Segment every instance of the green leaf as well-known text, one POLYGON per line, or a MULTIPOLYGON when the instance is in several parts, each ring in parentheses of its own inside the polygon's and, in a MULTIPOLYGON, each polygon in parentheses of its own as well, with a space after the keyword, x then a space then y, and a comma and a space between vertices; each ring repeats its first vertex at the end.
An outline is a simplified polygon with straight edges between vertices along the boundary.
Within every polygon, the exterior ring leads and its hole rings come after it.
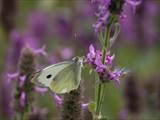
POLYGON ((112 38, 110 38, 110 48, 111 48, 118 36, 120 32, 120 27, 119 23, 115 23, 113 27, 115 27, 115 30, 112 38))
POLYGON ((88 106, 88 110, 93 114, 94 117, 95 113, 95 102, 93 101, 91 102, 90 102, 88 106))

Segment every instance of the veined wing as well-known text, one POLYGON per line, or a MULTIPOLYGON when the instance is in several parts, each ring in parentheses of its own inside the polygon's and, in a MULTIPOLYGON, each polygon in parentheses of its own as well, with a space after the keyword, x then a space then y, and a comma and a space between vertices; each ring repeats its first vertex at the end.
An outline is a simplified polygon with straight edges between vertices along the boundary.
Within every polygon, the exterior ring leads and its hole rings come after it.
POLYGON ((65 68, 56 75, 53 79, 50 85, 51 85, 50 88, 55 92, 60 94, 64 93, 69 92, 72 90, 77 89, 80 83, 81 77, 81 65, 77 64, 78 63, 74 63, 65 68))
POLYGON ((40 74, 37 79, 38 79, 38 82, 47 87, 49 87, 51 83, 51 82, 60 71, 64 71, 62 70, 74 63, 73 61, 65 61, 67 62, 63 62, 56 64, 52 65, 48 67, 47 67, 44 69, 40 71, 40 74))

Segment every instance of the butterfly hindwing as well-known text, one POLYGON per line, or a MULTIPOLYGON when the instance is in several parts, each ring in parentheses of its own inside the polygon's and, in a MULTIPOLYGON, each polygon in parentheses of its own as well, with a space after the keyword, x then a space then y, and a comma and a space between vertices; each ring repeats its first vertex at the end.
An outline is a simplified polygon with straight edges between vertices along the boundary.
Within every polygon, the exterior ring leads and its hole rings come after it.
POLYGON ((51 84, 50 88, 55 92, 60 94, 64 93, 69 92, 72 90, 77 89, 80 83, 81 77, 81 66, 75 62, 75 63, 72 64, 68 66, 58 73, 53 79, 51 83, 51 84))

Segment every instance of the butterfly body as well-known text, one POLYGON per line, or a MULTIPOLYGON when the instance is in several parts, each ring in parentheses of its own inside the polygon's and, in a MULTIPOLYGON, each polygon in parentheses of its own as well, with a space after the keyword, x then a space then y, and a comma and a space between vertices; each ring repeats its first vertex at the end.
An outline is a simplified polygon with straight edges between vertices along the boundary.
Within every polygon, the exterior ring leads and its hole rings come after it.
POLYGON ((53 91, 56 93, 60 94, 67 93, 75 89, 77 89, 80 83, 81 79, 81 74, 82 62, 83 62, 82 58, 77 57, 70 61, 61 62, 50 66, 43 69, 37 73, 33 79, 36 77, 36 78, 40 84, 46 87, 48 87, 53 91))

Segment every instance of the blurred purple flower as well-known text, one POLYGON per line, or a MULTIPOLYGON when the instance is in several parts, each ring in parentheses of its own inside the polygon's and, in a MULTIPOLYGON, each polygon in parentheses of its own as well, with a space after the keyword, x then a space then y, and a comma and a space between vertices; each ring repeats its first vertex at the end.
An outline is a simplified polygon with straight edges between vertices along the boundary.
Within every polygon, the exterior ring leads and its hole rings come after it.
POLYGON ((6 78, 7 76, 7 83, 9 84, 12 80, 17 78, 19 74, 18 72, 14 73, 7 73, 6 78))
POLYGON ((35 86, 34 89, 35 91, 41 93, 42 95, 48 91, 48 88, 41 87, 37 86, 35 86))
POLYGON ((122 11, 123 13, 123 6, 126 2, 127 5, 130 5, 135 11, 135 7, 141 3, 141 0, 92 0, 92 3, 97 3, 98 5, 98 13, 96 15, 98 16, 98 20, 97 20, 96 24, 93 25, 93 26, 95 29, 95 33, 98 34, 100 30, 105 28, 107 25, 108 23, 109 25, 109 19, 113 12, 114 15, 119 15, 117 16, 121 17, 123 16, 122 11))
POLYGON ((87 62, 89 63, 93 63, 94 61, 96 56, 95 49, 92 44, 89 46, 89 53, 87 55, 87 62))
POLYGON ((2 104, 0 110, 1 108, 1 111, 7 118, 12 117, 13 113, 14 113, 11 107, 10 102, 12 99, 11 95, 12 87, 11 81, 17 77, 18 73, 11 74, 7 74, 14 71, 15 71, 16 67, 17 67, 16 65, 18 64, 18 60, 20 56, 20 52, 24 44, 24 43, 21 36, 18 31, 15 30, 11 32, 9 38, 11 42, 7 52, 6 55, 4 71, 2 77, 0 86, 2 94, 2 96, 0 100, 2 104))
POLYGON ((47 36, 47 35, 49 31, 49 23, 48 25, 49 21, 47 20, 49 20, 47 15, 45 13, 38 11, 33 11, 35 12, 31 12, 28 17, 28 26, 30 34, 36 38, 37 38, 38 41, 36 41, 40 43, 40 45, 44 44, 41 42, 44 41, 47 36))
MULTIPOLYGON (((38 40, 36 39, 38 38, 36 38, 30 34, 26 32, 22 35, 21 34, 21 33, 17 31, 13 31, 13 33, 11 35, 11 40, 13 40, 13 43, 12 43, 15 53, 12 54, 11 57, 13 54, 17 61, 18 59, 16 58, 19 58, 20 54, 20 52, 22 48, 24 45, 28 45, 32 48, 33 52, 37 55, 40 55, 47 56, 47 53, 45 51, 46 46, 44 45, 43 44, 42 48, 39 48, 40 45, 38 40)), ((12 60, 14 60, 13 58, 12 60)))
POLYGON ((61 107, 62 101, 61 97, 60 97, 55 93, 52 94, 54 99, 57 106, 57 107, 61 107))
POLYGON ((20 76, 19 79, 19 87, 22 87, 24 85, 26 78, 25 74, 24 76, 20 76))
POLYGON ((71 38, 72 34, 72 25, 73 25, 71 21, 69 19, 64 16, 66 15, 59 15, 58 17, 57 15, 55 22, 56 20, 55 24, 56 28, 55 34, 60 36, 61 37, 66 40, 67 38, 67 40, 71 38))
POLYGON ((49 56, 49 62, 50 64, 54 64, 58 62, 59 61, 59 57, 58 59, 57 55, 53 54, 54 55, 49 56))
POLYGON ((157 1, 150 1, 146 0, 148 1, 142 1, 141 6, 140 4, 136 10, 137 12, 134 14, 131 13, 131 9, 130 11, 129 8, 125 7, 125 13, 127 16, 127 18, 123 20, 121 20, 122 29, 121 32, 122 37, 124 40, 128 40, 128 42, 132 42, 137 43, 137 45, 143 46, 144 49, 144 45, 149 45, 149 46, 153 44, 158 39, 157 30, 158 30, 156 22, 157 16, 159 13, 159 4, 157 4, 157 1))
POLYGON ((24 44, 24 42, 21 35, 20 35, 18 31, 15 30, 11 32, 10 36, 11 44, 9 49, 8 50, 6 61, 6 65, 5 68, 7 72, 9 72, 15 70, 17 63, 18 60, 20 55, 20 52, 24 44))
POLYGON ((26 94, 25 92, 21 92, 20 99, 20 106, 23 107, 25 106, 26 94))
POLYGON ((142 2, 142 0, 125 0, 125 2, 133 8, 133 12, 135 12, 136 6, 140 5, 142 2))
POLYGON ((29 32, 25 32, 24 34, 23 32, 23 42, 24 40, 25 44, 29 44, 32 49, 37 49, 40 45, 40 40, 29 32))
POLYGON ((46 46, 44 46, 46 45, 42 46, 42 48, 36 49, 33 51, 35 55, 40 55, 47 56, 47 52, 45 50, 46 46))
POLYGON ((71 48, 63 48, 60 52, 60 54, 61 58, 66 59, 67 59, 67 60, 72 58, 74 53, 73 49, 71 48))

